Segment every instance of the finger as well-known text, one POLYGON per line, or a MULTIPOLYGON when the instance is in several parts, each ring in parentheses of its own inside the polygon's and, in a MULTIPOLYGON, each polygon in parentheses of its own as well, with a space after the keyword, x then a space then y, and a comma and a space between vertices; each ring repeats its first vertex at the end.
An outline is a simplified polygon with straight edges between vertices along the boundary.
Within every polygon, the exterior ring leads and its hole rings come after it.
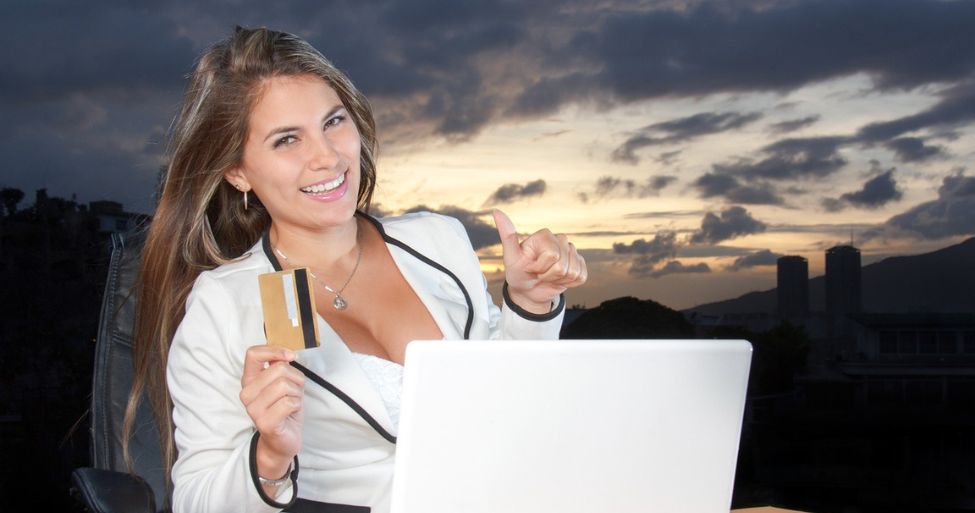
POLYGON ((257 345, 248 348, 245 355, 243 367, 242 384, 248 383, 252 380, 264 370, 267 364, 273 363, 278 361, 289 362, 295 360, 297 356, 295 352, 282 347, 269 345, 257 345))
POLYGON ((567 236, 563 234, 555 235, 546 230, 535 233, 540 237, 536 245, 538 256, 534 269, 541 281, 552 283, 558 283, 563 280, 571 268, 570 247, 567 236))
POLYGON ((568 287, 575 287, 579 286, 583 284, 587 281, 588 277, 588 270, 587 265, 583 256, 576 251, 575 251, 578 267, 579 265, 579 272, 575 280, 571 283, 565 285, 568 287))
POLYGON ((262 394, 267 396, 294 395, 299 396, 303 394, 305 376, 299 371, 285 362, 275 362, 248 382, 242 384, 240 399, 245 405, 254 401, 262 394))
POLYGON ((513 223, 505 213, 497 209, 493 209, 493 215, 495 222, 501 241, 503 256, 505 261, 520 254, 521 248, 516 229, 513 223))
POLYGON ((285 421, 291 416, 301 411, 303 404, 302 398, 289 396, 285 396, 278 399, 261 410, 259 414, 252 414, 252 410, 248 407, 248 413, 254 422, 255 427, 265 435, 272 434, 279 434, 284 428, 285 421))

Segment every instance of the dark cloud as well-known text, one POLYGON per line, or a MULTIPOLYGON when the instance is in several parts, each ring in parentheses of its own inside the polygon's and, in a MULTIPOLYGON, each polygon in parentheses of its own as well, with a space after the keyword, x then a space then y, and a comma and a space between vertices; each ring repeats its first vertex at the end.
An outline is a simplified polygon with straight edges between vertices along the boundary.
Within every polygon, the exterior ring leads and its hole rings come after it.
POLYGON ((975 33, 969 29, 975 15, 975 4, 968 2, 913 1, 907 2, 838 0, 827 2, 796 2, 762 3, 762 9, 735 9, 724 3, 704 2, 683 11, 629 12, 609 15, 593 33, 577 35, 572 48, 591 59, 603 84, 623 99, 633 100, 671 95, 684 96, 740 91, 781 91, 794 89, 809 83, 861 73, 869 74, 880 88, 913 87, 932 82, 950 82, 968 76, 975 63, 975 33))
POLYGON ((840 147, 851 140, 846 137, 837 136, 835 137, 789 138, 765 146, 760 152, 766 156, 760 160, 742 159, 735 163, 717 164, 713 166, 715 173, 737 176, 749 180, 763 179, 774 180, 819 178, 830 175, 848 163, 839 152, 840 147))
POLYGON ((541 196, 545 193, 547 185, 544 180, 540 179, 522 185, 518 184, 505 184, 500 187, 485 201, 484 205, 506 204, 523 199, 532 197, 541 196))
POLYGON ((483 221, 483 217, 488 214, 481 212, 476 212, 453 206, 442 206, 437 209, 432 208, 425 205, 418 205, 405 211, 405 213, 409 213, 426 211, 440 213, 458 219, 464 227, 467 232, 472 244, 473 248, 477 250, 494 245, 500 244, 500 237, 496 227, 491 223, 483 221))
POLYGON ((889 219, 883 227, 888 234, 905 233, 919 238, 935 240, 954 236, 975 234, 975 177, 966 176, 960 171, 946 177, 938 191, 938 199, 923 203, 889 219))
MULTIPOLYGON (((830 211, 838 211, 848 206, 856 208, 876 209, 892 201, 899 201, 902 197, 902 191, 897 187, 897 183, 893 175, 896 168, 892 168, 866 181, 862 188, 858 191, 843 194, 837 199, 826 198, 823 202, 824 207, 830 211)), ((873 166, 879 166, 874 161, 873 166)))
POLYGON ((737 258, 727 269, 734 272, 742 269, 763 266, 773 266, 777 265, 777 260, 784 255, 774 253, 767 249, 737 258))
POLYGON ((643 262, 649 264, 655 264, 663 260, 675 258, 678 247, 678 243, 676 237, 676 233, 671 231, 667 231, 656 234, 652 240, 638 239, 628 245, 623 243, 613 243, 613 250, 614 254, 621 254, 625 255, 629 254, 638 255, 643 262))
POLYGON ((764 183, 749 185, 742 184, 737 178, 729 174, 706 173, 690 184, 698 189, 700 197, 705 199, 717 197, 721 197, 730 203, 749 204, 763 204, 776 205, 784 203, 782 199, 770 184, 764 183))
POLYGON ((631 197, 642 198, 659 195, 660 191, 665 188, 670 184, 677 180, 677 177, 665 175, 657 175, 649 177, 648 179, 641 183, 631 179, 624 179, 607 175, 600 177, 597 181, 594 193, 598 198, 621 197, 631 197))
POLYGON ((763 232, 768 228, 766 224, 753 218, 747 210, 739 206, 733 206, 721 212, 720 217, 710 212, 705 215, 701 223, 701 229, 690 236, 690 243, 715 244, 742 236, 763 232))
POLYGON ((641 129, 634 135, 613 151, 612 156, 613 161, 636 164, 640 161, 635 151, 645 147, 666 144, 671 144, 687 142, 702 136, 719 133, 740 128, 754 122, 763 116, 759 113, 743 113, 729 112, 727 113, 700 113, 690 116, 650 125, 641 129))
MULTIPOLYGON (((712 272, 710 268, 706 263, 702 263, 686 266, 679 261, 675 260, 668 262, 664 266, 649 273, 648 276, 652 278, 659 278, 666 275, 673 274, 708 273, 712 272)), ((630 274, 634 274, 632 270, 630 274)))
POLYGON ((882 143, 896 138, 907 133, 936 128, 951 128, 972 123, 975 119, 975 82, 969 80, 953 87, 941 93, 942 99, 932 107, 919 113, 889 121, 872 123, 861 128, 856 135, 857 141, 865 143, 882 143))
POLYGON ((791 132, 810 126, 815 123, 820 119, 819 114, 807 117, 770 124, 768 128, 772 133, 781 134, 791 132))
POLYGON ((920 162, 941 155, 943 152, 940 147, 926 145, 924 139, 913 137, 902 137, 886 142, 884 146, 895 152, 897 159, 902 162, 920 162))

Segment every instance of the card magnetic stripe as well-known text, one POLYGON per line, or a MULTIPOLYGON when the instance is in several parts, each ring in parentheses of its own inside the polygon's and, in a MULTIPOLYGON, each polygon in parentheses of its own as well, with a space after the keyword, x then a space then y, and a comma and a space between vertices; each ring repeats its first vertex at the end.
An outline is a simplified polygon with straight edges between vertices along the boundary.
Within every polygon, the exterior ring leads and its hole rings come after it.
POLYGON ((306 349, 316 348, 315 327, 315 320, 314 313, 311 306, 312 303, 309 291, 308 272, 306 269, 296 269, 294 273, 297 292, 298 305, 304 343, 306 349))

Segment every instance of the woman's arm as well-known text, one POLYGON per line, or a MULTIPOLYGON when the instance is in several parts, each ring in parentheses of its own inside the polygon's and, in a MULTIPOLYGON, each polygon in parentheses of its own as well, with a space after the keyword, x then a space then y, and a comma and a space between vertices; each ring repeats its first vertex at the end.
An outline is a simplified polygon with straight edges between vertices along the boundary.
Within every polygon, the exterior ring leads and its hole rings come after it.
MULTIPOLYGON (((256 425, 243 401, 242 376, 251 385, 258 385, 259 375, 268 374, 263 381, 281 383, 277 378, 286 375, 255 371, 256 366, 263 369, 262 354, 249 354, 246 349, 256 341, 246 339, 241 327, 246 324, 240 317, 238 300, 230 295, 220 283, 204 274, 197 281, 187 300, 186 314, 174 337, 167 366, 168 383, 173 402, 173 416, 178 457, 172 473, 174 485, 173 508, 174 512, 221 511, 275 512, 294 498, 294 488, 289 484, 269 490, 259 490, 252 466, 277 472, 278 458, 265 459, 267 447, 260 443, 251 447, 256 425)), ((251 407, 256 413, 259 409, 267 413, 277 401, 259 392, 247 397, 260 402, 251 407)), ((283 386, 284 395, 296 394, 294 387, 283 386)), ((294 370, 283 361, 268 368, 285 367, 294 370)), ((280 475, 261 475, 275 480, 280 475)))

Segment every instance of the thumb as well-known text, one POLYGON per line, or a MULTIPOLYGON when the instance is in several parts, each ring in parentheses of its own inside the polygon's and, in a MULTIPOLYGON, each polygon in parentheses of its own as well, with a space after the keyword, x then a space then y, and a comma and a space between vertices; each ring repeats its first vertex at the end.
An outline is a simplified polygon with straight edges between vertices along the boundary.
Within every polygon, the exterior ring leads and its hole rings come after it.
POLYGON ((503 256, 509 258, 515 257, 521 252, 520 244, 515 226, 507 215, 498 209, 494 209, 493 214, 495 222, 501 241, 503 256))

